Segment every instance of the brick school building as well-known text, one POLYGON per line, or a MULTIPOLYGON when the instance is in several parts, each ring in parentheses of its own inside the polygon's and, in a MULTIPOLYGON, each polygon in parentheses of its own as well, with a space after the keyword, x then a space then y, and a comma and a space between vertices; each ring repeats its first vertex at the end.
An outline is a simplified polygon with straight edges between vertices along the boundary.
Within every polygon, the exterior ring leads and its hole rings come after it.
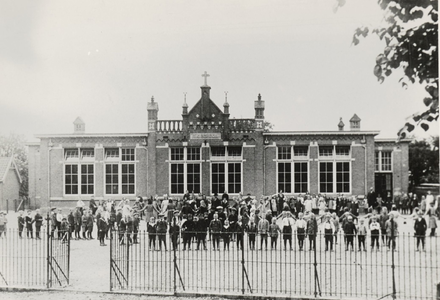
POLYGON ((42 207, 52 206, 73 207, 78 199, 89 200, 93 195, 95 199, 133 199, 137 196, 147 197, 167 194, 172 197, 181 197, 186 191, 208 195, 220 194, 227 191, 229 195, 250 194, 255 196, 270 195, 281 191, 286 195, 296 195, 306 193, 332 195, 366 195, 371 186, 384 197, 397 191, 406 192, 408 187, 408 139, 403 141, 376 139, 379 131, 361 130, 361 119, 355 114, 350 120, 348 129, 340 120, 333 131, 265 131, 265 101, 260 94, 254 102, 254 117, 247 119, 231 118, 229 104, 225 101, 221 109, 210 97, 211 87, 207 85, 205 76, 205 83, 201 88, 201 98, 191 109, 184 103, 182 109, 182 118, 178 120, 159 120, 159 103, 153 97, 147 104, 147 132, 122 134, 108 133, 87 133, 82 118, 75 119, 73 133, 36 135, 40 142, 29 144, 29 195, 31 199, 31 206, 42 207))

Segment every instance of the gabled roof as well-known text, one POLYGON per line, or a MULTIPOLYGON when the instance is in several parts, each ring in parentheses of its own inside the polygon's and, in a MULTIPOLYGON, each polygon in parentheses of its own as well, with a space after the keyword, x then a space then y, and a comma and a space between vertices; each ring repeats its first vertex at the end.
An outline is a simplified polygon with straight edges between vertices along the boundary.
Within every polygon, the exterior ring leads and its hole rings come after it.
POLYGON ((74 124, 85 124, 83 120, 82 121, 81 117, 77 117, 73 123, 74 124))
POLYGON ((358 122, 362 120, 356 115, 358 114, 354 114, 352 118, 351 117, 350 122, 358 122))
POLYGON ((0 157, 0 182, 4 182, 8 173, 8 172, 12 167, 14 168, 20 183, 22 182, 22 180, 17 167, 13 158, 13 156, 9 157, 0 157))

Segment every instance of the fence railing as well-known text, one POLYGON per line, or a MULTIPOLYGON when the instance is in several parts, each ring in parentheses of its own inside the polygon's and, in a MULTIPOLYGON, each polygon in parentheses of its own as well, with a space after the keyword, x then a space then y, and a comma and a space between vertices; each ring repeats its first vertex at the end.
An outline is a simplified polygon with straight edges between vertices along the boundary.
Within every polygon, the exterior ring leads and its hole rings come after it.
POLYGON ((417 238, 409 234, 401 234, 395 238, 396 246, 394 252, 391 238, 389 249, 387 245, 387 238, 378 237, 379 247, 371 247, 372 237, 368 235, 365 240, 365 250, 358 237, 344 237, 341 233, 331 237, 319 233, 316 238, 299 236, 294 233, 291 238, 291 247, 288 236, 279 235, 273 250, 271 244, 271 237, 267 237, 267 251, 264 237, 256 236, 255 247, 250 244, 251 238, 245 233, 243 239, 243 248, 237 241, 237 237, 229 242, 222 238, 218 246, 212 243, 217 240, 217 236, 206 234, 206 251, 202 241, 204 233, 183 233, 186 246, 179 237, 177 247, 173 248, 172 238, 166 234, 166 251, 163 243, 159 249, 158 237, 144 231, 137 233, 137 243, 130 243, 128 235, 113 232, 111 261, 123 276, 116 276, 115 271, 111 272, 111 290, 123 289, 155 293, 176 294, 181 293, 218 294, 242 294, 258 296, 284 296, 335 297, 418 299, 432 299, 435 294, 435 285, 440 279, 440 237, 425 237, 424 252, 420 244, 417 252, 417 238), (346 244, 353 238, 353 246, 346 248, 346 244), (300 243, 304 237, 304 244, 301 249, 300 243), (124 284, 120 284, 121 278, 125 278, 124 284))
POLYGON ((38 232, 15 229, 7 229, 0 230, 0 287, 25 287, 48 288, 59 286, 66 286, 69 282, 70 240, 67 233, 63 233, 58 236, 58 232, 54 232, 56 236, 51 237, 51 232, 45 229, 38 232))

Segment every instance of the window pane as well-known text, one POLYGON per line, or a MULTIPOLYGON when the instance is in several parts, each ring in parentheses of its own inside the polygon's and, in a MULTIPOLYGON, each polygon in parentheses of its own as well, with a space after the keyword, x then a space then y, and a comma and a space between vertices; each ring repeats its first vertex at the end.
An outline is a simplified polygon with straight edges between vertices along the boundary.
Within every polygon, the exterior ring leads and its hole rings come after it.
POLYGON ((336 192, 339 193, 349 193, 350 191, 350 187, 349 189, 350 183, 350 163, 348 162, 337 162, 336 165, 336 192))
POLYGON ((106 167, 106 172, 105 176, 106 182, 105 181, 106 189, 106 194, 118 194, 119 190, 118 181, 118 164, 107 164, 106 167))
POLYGON ((282 191, 286 193, 291 193, 291 163, 278 163, 278 191, 282 191))
POLYGON ((121 186, 122 190, 122 194, 132 194, 131 191, 134 191, 135 183, 134 169, 135 165, 133 164, 122 164, 121 180, 122 180, 121 186))
POLYGON ((294 186, 295 190, 293 191, 296 193, 303 193, 307 192, 308 180, 308 173, 307 162, 299 162, 294 164, 295 181, 294 186))
POLYGON ((332 193, 333 191, 333 163, 331 162, 320 162, 320 172, 319 176, 320 180, 320 192, 323 193, 332 193))
POLYGON ((187 160, 200 160, 200 148, 190 147, 188 147, 187 150, 187 160))
POLYGON ((212 166, 211 181, 211 185, 212 193, 223 193, 225 190, 225 176, 224 172, 225 164, 223 163, 213 163, 212 166))
POLYGON ((326 157, 326 156, 328 157, 333 155, 333 146, 319 146, 319 156, 323 156, 326 157))
POLYGON ((182 147, 172 147, 174 148, 170 148, 171 154, 171 160, 177 161, 184 160, 184 148, 182 147))
POLYGON ((291 159, 291 146, 281 146, 277 148, 278 152, 278 159, 281 160, 291 159))

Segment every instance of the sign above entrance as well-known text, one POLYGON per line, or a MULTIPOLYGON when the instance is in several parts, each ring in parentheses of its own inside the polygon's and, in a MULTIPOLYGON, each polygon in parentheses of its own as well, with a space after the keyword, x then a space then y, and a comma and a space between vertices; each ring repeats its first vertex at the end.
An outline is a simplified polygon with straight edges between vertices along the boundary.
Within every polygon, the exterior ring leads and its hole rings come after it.
POLYGON ((202 139, 202 140, 209 139, 221 139, 221 133, 190 133, 190 138, 191 140, 195 140, 202 139))

